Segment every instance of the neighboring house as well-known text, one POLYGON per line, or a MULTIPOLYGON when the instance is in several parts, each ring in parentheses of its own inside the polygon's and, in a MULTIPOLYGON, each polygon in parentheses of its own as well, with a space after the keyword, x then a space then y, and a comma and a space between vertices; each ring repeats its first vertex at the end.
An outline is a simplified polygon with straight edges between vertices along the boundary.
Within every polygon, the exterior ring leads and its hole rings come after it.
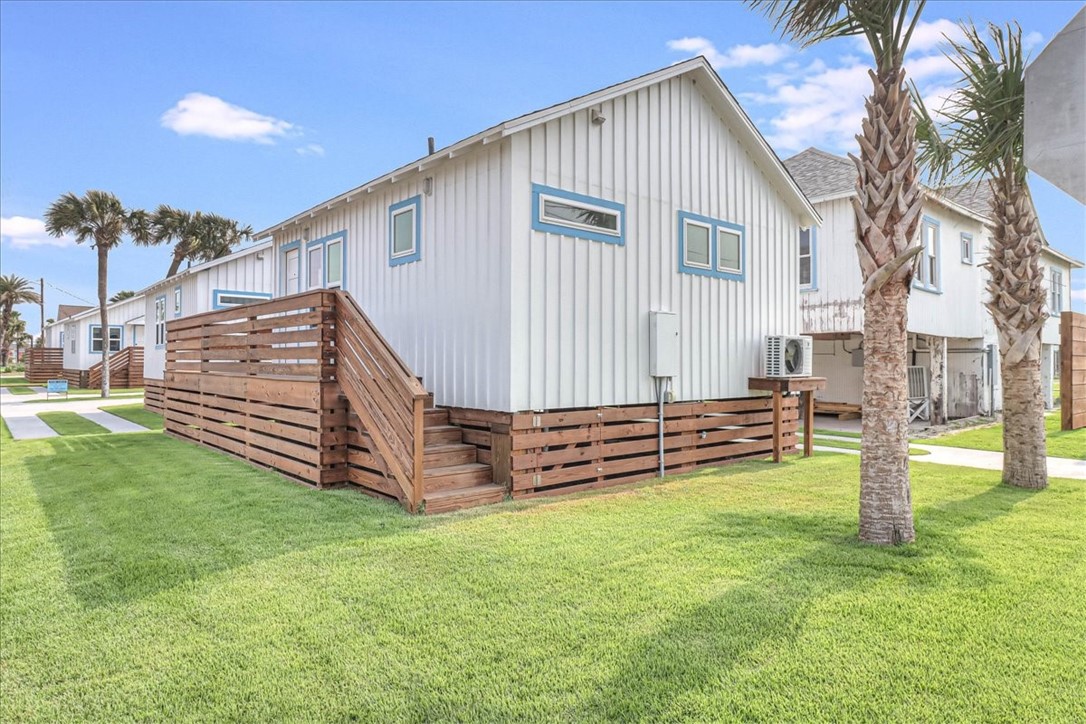
POLYGON ((78 313, 59 319, 47 328, 46 336, 51 345, 63 347, 63 368, 73 373, 89 369, 101 361, 102 345, 108 343, 111 352, 118 352, 127 347, 141 345, 143 341, 144 321, 144 299, 138 296, 110 304, 107 309, 109 325, 108 332, 103 333, 98 307, 90 307, 78 313))
POLYGON ((55 321, 47 324, 45 328, 45 335, 44 346, 48 348, 62 348, 65 344, 64 326, 63 321, 69 318, 91 309, 96 308, 91 306, 61 304, 57 306, 59 307, 55 321))
MULTIPOLYGON (((933 419, 966 417, 1001 410, 998 341, 992 319, 984 306, 988 273, 983 267, 989 248, 987 183, 973 183, 937 191, 926 189, 920 232, 923 246, 909 304, 908 323, 910 364, 929 369, 933 419)), ((863 327, 862 282, 855 248, 856 228, 852 203, 856 174, 852 161, 811 147, 784 162, 823 218, 823 225, 801 243, 801 304, 804 332, 815 337, 814 373, 827 378, 828 387, 817 395, 821 400, 859 404, 862 397, 862 331, 863 327)), ((1083 265, 1046 246, 1042 255, 1046 277, 1064 284, 1062 295, 1052 294, 1049 302, 1069 308, 1067 291, 1071 269, 1083 265)), ((1052 320, 1046 325, 1042 358, 1045 378, 1053 380, 1054 345, 1058 345, 1058 322, 1052 320)), ((1047 405, 1053 405, 1050 383, 1047 405)))
POLYGON ((672 387, 677 400, 709 400, 749 396, 747 377, 760 374, 764 336, 800 332, 798 262, 800 232, 819 223, 817 213, 706 60, 697 58, 494 126, 297 214, 256 235, 273 239, 277 297, 315 288, 341 288, 349 292, 440 405, 508 412, 655 403, 655 386, 650 370, 650 312, 677 314, 679 368, 672 387))
POLYGON ((147 322, 147 335, 141 341, 144 346, 144 383, 152 388, 162 384, 165 359, 165 325, 167 321, 186 316, 270 299, 274 290, 271 245, 269 241, 237 250, 227 256, 187 268, 169 278, 158 281, 141 291, 142 313, 147 322))

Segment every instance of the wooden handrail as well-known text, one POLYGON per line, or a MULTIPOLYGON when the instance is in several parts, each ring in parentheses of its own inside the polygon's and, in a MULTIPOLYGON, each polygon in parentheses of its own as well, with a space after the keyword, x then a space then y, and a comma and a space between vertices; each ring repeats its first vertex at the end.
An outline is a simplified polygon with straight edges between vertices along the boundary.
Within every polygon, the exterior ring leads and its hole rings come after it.
MULTIPOLYGON (((111 381, 117 378, 121 373, 126 371, 132 364, 133 351, 137 348, 133 346, 128 346, 119 351, 110 355, 108 359, 110 372, 111 381)), ((88 369, 88 387, 95 388, 101 385, 102 370, 103 366, 102 362, 98 362, 88 369)))
POLYGON ((415 513, 423 499, 424 419, 426 390, 348 293, 336 291, 336 354, 335 361, 336 377, 344 394, 384 459, 402 491, 410 510, 415 513))

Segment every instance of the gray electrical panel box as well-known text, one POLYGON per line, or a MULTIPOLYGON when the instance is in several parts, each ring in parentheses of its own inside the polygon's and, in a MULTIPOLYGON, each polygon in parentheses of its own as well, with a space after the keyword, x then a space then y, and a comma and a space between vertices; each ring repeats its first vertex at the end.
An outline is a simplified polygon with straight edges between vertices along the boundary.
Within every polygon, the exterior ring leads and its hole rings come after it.
POLYGON ((653 311, 649 313, 650 361, 650 375, 654 377, 677 377, 679 373, 679 333, 678 314, 671 312, 653 311))

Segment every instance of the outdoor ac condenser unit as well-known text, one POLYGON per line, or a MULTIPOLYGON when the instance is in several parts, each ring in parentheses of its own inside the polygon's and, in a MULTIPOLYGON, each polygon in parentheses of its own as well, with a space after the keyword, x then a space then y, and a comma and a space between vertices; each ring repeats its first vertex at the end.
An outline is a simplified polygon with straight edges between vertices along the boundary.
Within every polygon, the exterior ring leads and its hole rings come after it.
POLYGON ((812 375, 813 342, 811 337, 805 336, 792 336, 777 335, 766 337, 764 356, 764 368, 766 377, 803 377, 812 375))

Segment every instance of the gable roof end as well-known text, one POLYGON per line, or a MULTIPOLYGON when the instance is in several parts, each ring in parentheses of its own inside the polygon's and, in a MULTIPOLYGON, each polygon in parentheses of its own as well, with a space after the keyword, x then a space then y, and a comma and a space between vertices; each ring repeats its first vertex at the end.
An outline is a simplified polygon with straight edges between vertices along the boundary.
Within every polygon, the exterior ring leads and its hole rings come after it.
POLYGON ((821 218, 801 189, 703 55, 503 122, 412 162, 308 209, 255 234, 253 239, 265 239, 273 233, 369 191, 384 183, 394 183, 406 175, 422 172, 463 153, 472 146, 487 144, 545 123, 555 118, 571 114, 668 79, 690 74, 706 88, 713 89, 705 94, 731 129, 750 150, 753 159, 775 188, 799 216, 802 226, 820 225, 821 218))

